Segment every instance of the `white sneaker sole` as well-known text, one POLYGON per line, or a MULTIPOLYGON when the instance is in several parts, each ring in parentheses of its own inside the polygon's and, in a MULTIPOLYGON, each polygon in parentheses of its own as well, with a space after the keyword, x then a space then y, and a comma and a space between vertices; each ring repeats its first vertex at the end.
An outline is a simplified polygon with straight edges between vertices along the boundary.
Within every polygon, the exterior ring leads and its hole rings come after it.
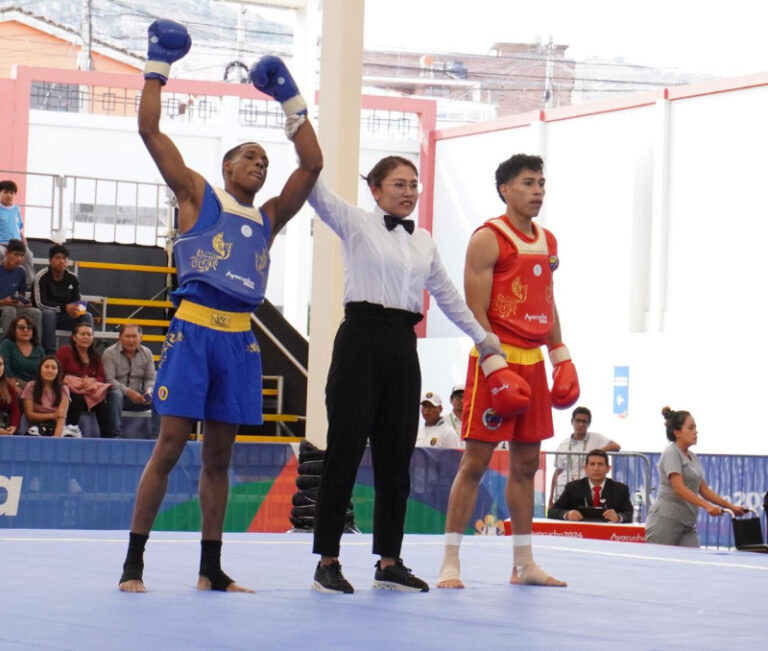
POLYGON ((327 588, 318 582, 313 580, 312 589, 315 591, 326 594, 351 594, 345 592, 341 590, 335 590, 327 588))
POLYGON ((425 592, 421 588, 406 586, 398 583, 378 580, 374 580, 372 587, 375 589, 389 590, 407 592, 425 592))

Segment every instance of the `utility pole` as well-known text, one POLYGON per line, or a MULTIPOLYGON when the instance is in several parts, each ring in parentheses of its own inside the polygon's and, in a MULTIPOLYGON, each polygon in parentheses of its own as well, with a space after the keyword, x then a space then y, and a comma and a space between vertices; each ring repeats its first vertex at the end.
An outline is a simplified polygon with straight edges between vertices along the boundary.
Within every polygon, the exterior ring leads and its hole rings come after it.
POLYGON ((77 68, 80 70, 93 70, 93 65, 91 53, 92 39, 92 0, 82 0, 81 7, 81 35, 82 43, 78 59, 77 68))
POLYGON ((551 35, 549 41, 544 47, 546 54, 546 63, 545 70, 544 89, 542 94, 543 108, 552 108, 554 101, 554 87, 553 82, 554 56, 555 46, 551 35))

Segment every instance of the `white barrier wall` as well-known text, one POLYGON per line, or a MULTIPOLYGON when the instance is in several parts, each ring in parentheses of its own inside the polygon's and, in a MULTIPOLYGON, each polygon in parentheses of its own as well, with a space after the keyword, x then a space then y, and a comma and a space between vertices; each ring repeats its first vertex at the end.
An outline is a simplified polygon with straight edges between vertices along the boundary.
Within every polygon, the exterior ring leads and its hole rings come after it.
MULTIPOLYGON (((768 76, 757 86, 699 95, 591 114, 586 104, 581 115, 560 119, 556 111, 528 127, 482 132, 453 136, 449 130, 436 135, 434 234, 454 281, 461 286, 464 253, 470 234, 482 221, 504 210, 495 192, 493 172, 500 161, 517 152, 538 153, 546 159, 547 194, 540 222, 554 232, 559 242, 560 267, 555 276, 556 299, 565 337, 580 374, 582 393, 579 403, 593 410, 593 428, 620 442, 625 450, 661 450, 666 442, 660 409, 666 404, 693 412, 699 429, 698 452, 760 454, 768 452, 761 402, 765 392, 763 374, 768 359, 761 342, 763 299, 758 290, 766 274, 760 250, 768 230, 766 192, 768 135, 763 126, 768 109, 768 76), (613 367, 629 365, 629 410, 626 419, 613 415, 613 367)), ((469 349, 469 342, 441 317, 429 311, 428 339, 420 344, 424 388, 446 395, 455 381, 463 379, 464 365, 454 358, 469 349)), ((556 437, 543 445, 549 450, 570 433, 570 413, 556 412, 556 437)))

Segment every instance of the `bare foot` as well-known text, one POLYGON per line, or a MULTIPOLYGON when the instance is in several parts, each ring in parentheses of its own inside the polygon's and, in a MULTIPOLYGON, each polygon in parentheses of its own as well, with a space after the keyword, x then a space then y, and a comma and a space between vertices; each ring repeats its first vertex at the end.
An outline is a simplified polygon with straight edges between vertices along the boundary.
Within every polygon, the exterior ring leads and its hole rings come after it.
MULTIPOLYGON (((232 582, 227 586, 226 591, 231 592, 254 593, 254 590, 240 585, 235 582, 232 582)), ((211 582, 209 578, 201 575, 200 574, 196 588, 200 590, 212 590, 211 582)))
POLYGON ((119 584, 119 590, 123 592, 142 593, 146 592, 146 589, 144 585, 142 580, 136 579, 130 579, 132 580, 127 580, 119 584))
POLYGON ((448 579, 440 580, 436 583, 437 588, 448 589, 464 589, 464 585, 462 581, 458 578, 450 578, 448 579))
POLYGON ((448 547, 446 551, 442 566, 438 578, 436 586, 443 589, 462 589, 465 587, 460 578, 460 563, 458 555, 458 547, 448 547))
POLYGON ((556 579, 548 574, 544 570, 534 563, 523 567, 519 575, 516 566, 514 569, 510 581, 511 584, 544 586, 553 587, 567 587, 567 583, 556 579))

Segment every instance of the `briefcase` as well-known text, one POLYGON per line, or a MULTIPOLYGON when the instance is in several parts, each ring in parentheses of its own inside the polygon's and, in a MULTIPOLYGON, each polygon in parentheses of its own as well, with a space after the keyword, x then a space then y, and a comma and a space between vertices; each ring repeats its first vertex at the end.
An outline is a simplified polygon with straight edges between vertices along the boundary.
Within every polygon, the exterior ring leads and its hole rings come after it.
MULTIPOLYGON (((737 550, 761 553, 768 553, 768 545, 764 544, 760 517, 755 511, 750 510, 753 516, 740 518, 732 517, 732 524, 733 528, 735 545, 737 550)), ((726 512, 733 514, 728 508, 726 512)))

